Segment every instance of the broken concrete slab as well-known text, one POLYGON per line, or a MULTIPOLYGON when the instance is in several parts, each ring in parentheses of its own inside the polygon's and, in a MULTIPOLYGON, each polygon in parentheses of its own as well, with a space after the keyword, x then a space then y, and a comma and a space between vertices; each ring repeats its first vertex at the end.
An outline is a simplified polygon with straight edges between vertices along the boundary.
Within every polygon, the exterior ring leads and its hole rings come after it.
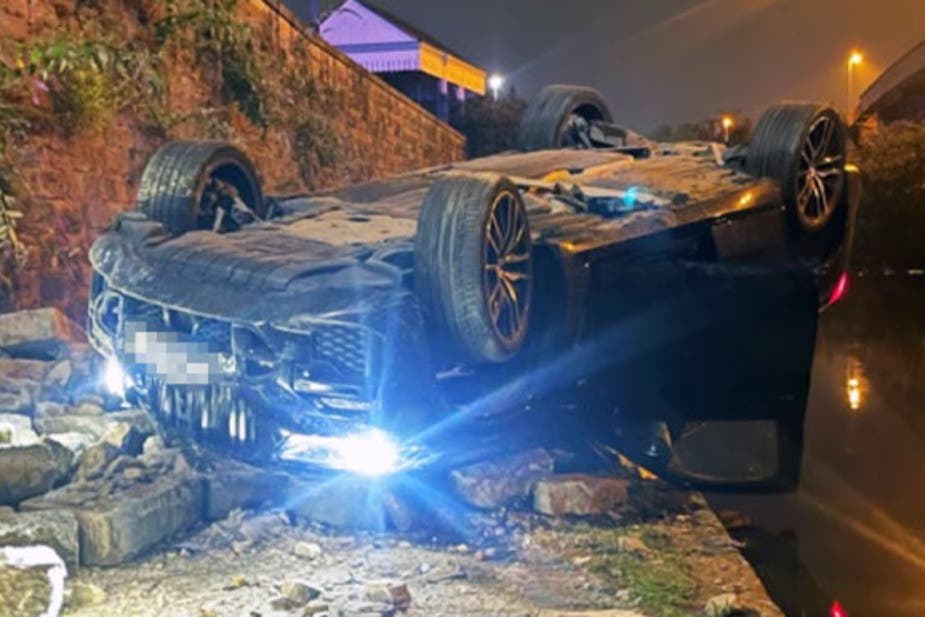
POLYGON ((111 445, 121 452, 130 455, 137 455, 141 454, 145 438, 151 435, 142 433, 134 426, 128 422, 114 421, 110 421, 106 431, 102 437, 102 441, 111 445))
POLYGON ((453 489, 462 499, 479 508, 494 509, 528 497, 535 483, 553 472, 554 460, 548 452, 542 449, 535 449, 499 459, 495 461, 477 463, 451 472, 450 476, 453 489))
POLYGON ((40 383, 44 381, 55 364, 51 362, 31 359, 9 358, 2 357, 0 360, 0 380, 4 381, 15 379, 26 380, 32 382, 40 383))
POLYGON ((68 356, 70 343, 83 339, 83 331, 56 308, 41 308, 4 314, 0 314, 0 349, 15 357, 47 359, 63 359, 68 356))
POLYGON ((7 513, 0 513, 0 546, 19 546, 46 545, 54 549, 72 572, 77 568, 79 550, 77 518, 71 513, 65 510, 55 511, 7 513))
POLYGON ((225 518, 232 510, 253 508, 269 503, 280 503, 284 500, 289 484, 289 476, 283 473, 266 470, 228 461, 205 474, 205 519, 211 521, 225 518))
POLYGON ((74 432, 89 434, 93 436, 95 440, 100 440, 109 428, 111 421, 104 415, 69 413, 64 415, 43 416, 35 418, 34 423, 37 430, 43 434, 67 433, 74 432))
POLYGON ((556 476, 538 482, 534 488, 534 510, 550 516, 583 515, 599 515, 612 511, 626 501, 628 492, 628 482, 623 479, 575 474, 556 476))
POLYGON ((41 361, 6 358, 0 358, 0 412, 27 413, 32 413, 36 402, 42 397, 46 377, 52 367, 51 363, 41 361))
POLYGON ((46 493, 69 474, 70 468, 69 461, 65 461, 60 452, 55 450, 47 443, 39 442, 26 445, 10 445, 0 446, 0 505, 12 505, 34 496, 46 493))
POLYGON ((0 546, 0 596, 4 617, 34 617, 38 615, 58 615, 63 605, 64 591, 64 582, 67 576, 66 565, 51 547, 38 545, 36 546, 0 546))
POLYGON ((87 448, 96 443, 97 439, 91 434, 73 431, 68 432, 47 434, 44 439, 49 443, 53 442, 61 445, 66 448, 76 457, 87 448))
POLYGON ((80 563, 86 565, 116 565, 140 556, 153 547, 176 536, 201 520, 204 498, 203 482, 200 477, 191 475, 164 475, 153 479, 149 484, 132 483, 116 490, 107 490, 107 483, 97 482, 80 485, 73 484, 43 496, 21 503, 20 510, 29 512, 66 509, 72 512, 78 521, 81 536, 80 563))
POLYGON ((134 456, 141 454, 145 440, 155 434, 155 427, 149 415, 141 409, 131 409, 111 413, 106 416, 110 423, 101 439, 118 448, 121 452, 134 456))
POLYGON ((37 443, 41 440, 32 428, 32 421, 30 417, 22 414, 0 414, 0 446, 22 446, 37 443))
POLYGON ((78 460, 77 478, 81 480, 91 480, 102 476, 111 463, 119 456, 119 450, 111 444, 104 442, 98 442, 88 447, 79 455, 78 460))

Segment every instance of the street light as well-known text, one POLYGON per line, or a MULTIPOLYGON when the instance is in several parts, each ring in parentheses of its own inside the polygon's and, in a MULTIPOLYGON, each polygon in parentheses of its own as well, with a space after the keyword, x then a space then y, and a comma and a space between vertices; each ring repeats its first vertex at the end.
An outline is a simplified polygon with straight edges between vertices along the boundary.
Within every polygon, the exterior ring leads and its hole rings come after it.
POLYGON ((855 75, 856 67, 859 67, 864 61, 864 57, 861 52, 855 50, 849 55, 848 62, 848 104, 846 116, 850 124, 852 118, 854 106, 855 75))
POLYGON ((726 115, 723 116, 721 121, 724 132, 724 140, 727 145, 730 140, 730 131, 734 124, 734 119, 730 116, 726 115))
POLYGON ((499 96, 499 93, 505 82, 505 78, 499 74, 491 74, 488 79, 488 85, 493 94, 493 98, 497 100, 499 96))

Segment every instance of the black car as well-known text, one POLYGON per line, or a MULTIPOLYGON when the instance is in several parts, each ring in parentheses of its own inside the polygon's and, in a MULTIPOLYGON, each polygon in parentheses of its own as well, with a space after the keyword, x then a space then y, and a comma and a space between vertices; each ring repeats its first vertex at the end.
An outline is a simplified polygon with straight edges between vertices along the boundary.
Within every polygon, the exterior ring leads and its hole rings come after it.
MULTIPOLYGON (((717 143, 654 143, 616 125, 602 97, 589 88, 550 85, 531 102, 520 125, 521 149, 313 195, 265 197, 249 159, 232 145, 209 141, 168 143, 155 154, 144 172, 136 211, 122 214, 92 248, 93 281, 88 330, 94 346, 109 358, 109 385, 147 408, 168 434, 253 460, 284 459, 373 474, 399 470, 464 438, 458 419, 535 411, 579 388, 585 393, 580 408, 560 404, 598 440, 652 455, 652 435, 664 433, 655 467, 668 473, 684 454, 677 439, 693 435, 713 454, 726 450, 703 435, 704 421, 772 421, 771 445, 799 446, 817 312, 843 294, 859 195, 858 171, 846 161, 846 126, 831 107, 809 103, 784 103, 765 112, 748 147, 727 148, 717 143)), ((735 481, 792 486, 799 468, 798 458, 735 481)), ((696 481, 720 477, 707 469, 685 474, 696 481)))

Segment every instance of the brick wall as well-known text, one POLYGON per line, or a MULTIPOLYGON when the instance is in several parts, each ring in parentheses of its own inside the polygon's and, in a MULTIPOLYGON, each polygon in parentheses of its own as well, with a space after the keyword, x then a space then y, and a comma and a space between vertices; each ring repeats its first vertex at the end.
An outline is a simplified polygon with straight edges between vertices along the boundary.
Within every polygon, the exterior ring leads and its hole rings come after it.
MULTIPOLYGON (((238 15, 252 25, 265 46, 279 54, 280 62, 292 62, 294 46, 308 46, 307 70, 324 89, 328 98, 324 109, 335 110, 326 115, 339 140, 337 165, 319 166, 304 178, 293 161, 294 142, 292 127, 255 128, 239 113, 231 112, 232 139, 256 161, 267 194, 326 188, 461 159, 464 143, 462 136, 318 38, 305 33, 294 17, 272 0, 239 0, 238 15)), ((116 213, 132 207, 143 165, 165 137, 151 133, 134 115, 124 113, 99 133, 67 138, 52 131, 31 135, 15 152, 19 209, 25 213, 20 232, 30 251, 27 265, 18 278, 17 303, 21 306, 56 304, 78 319, 84 312, 88 279, 86 253, 90 244, 116 213)), ((0 50, 17 42, 51 37, 57 30, 75 27, 76 0, 4 0, 0 5, 0 50)), ((187 114, 201 108, 216 84, 202 83, 205 75, 191 54, 180 54, 166 72, 170 110, 187 114)), ((130 30, 143 0, 99 0, 111 11, 122 12, 130 30)), ((204 137, 194 124, 186 123, 172 131, 172 138, 204 137)))

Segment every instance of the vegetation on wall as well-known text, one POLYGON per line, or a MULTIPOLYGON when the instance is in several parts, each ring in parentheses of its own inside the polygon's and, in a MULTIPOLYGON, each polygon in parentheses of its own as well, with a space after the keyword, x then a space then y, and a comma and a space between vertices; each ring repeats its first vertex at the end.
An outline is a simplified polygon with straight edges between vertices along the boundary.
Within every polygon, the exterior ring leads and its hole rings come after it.
MULTIPOLYGON (((278 49, 270 34, 240 18, 237 0, 126 0, 120 3, 100 0, 79 0, 74 10, 60 15, 62 26, 53 34, 18 44, 0 43, 0 259, 3 272, 12 272, 22 252, 9 243, 17 241, 13 195, 20 192, 24 197, 15 201, 16 207, 28 210, 29 187, 23 185, 16 157, 31 135, 56 133, 66 139, 81 139, 90 134, 103 134, 120 115, 127 113, 159 140, 181 135, 235 141, 242 121, 259 130, 275 129, 289 135, 292 155, 305 185, 312 186, 317 169, 332 166, 339 160, 341 141, 330 119, 333 98, 318 85, 306 67, 310 61, 307 43, 295 41, 288 55, 278 49), (176 76, 175 66, 187 67, 192 59, 207 97, 193 110, 180 111, 172 104, 170 79, 176 76)), ((50 245, 37 247, 40 253, 62 253, 50 245)))
POLYGON ((195 50, 198 59, 203 66, 215 70, 220 83, 222 96, 229 101, 233 101, 250 122, 257 126, 267 126, 266 101, 268 94, 263 86, 263 76, 265 72, 259 48, 255 43, 252 27, 236 18, 235 11, 237 0, 164 0, 166 14, 152 24, 158 49, 172 49, 187 48, 195 50))

